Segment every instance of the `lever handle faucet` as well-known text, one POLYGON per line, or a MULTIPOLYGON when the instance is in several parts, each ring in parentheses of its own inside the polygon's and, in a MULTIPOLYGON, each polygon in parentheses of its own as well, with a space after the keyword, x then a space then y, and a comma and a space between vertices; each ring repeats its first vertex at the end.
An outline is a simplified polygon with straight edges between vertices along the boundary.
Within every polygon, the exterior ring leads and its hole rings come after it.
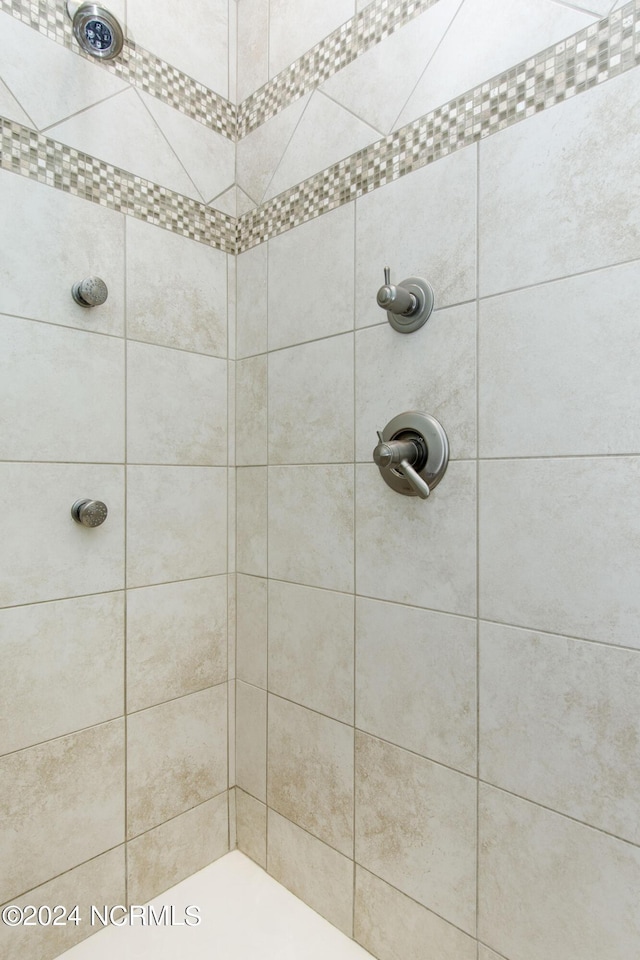
POLYGON ((385 284, 378 290, 377 297, 378 306, 396 315, 407 316, 412 316, 418 308, 418 298, 406 288, 398 284, 398 286, 391 284, 390 269, 387 265, 384 269, 385 284))
POLYGON ((373 452, 373 458, 378 467, 391 469, 393 466, 397 467, 414 489, 417 494, 423 499, 429 497, 431 491, 428 485, 414 468, 414 464, 418 462, 421 456, 421 452, 417 442, 410 440, 394 440, 384 441, 381 432, 378 431, 379 442, 373 452))

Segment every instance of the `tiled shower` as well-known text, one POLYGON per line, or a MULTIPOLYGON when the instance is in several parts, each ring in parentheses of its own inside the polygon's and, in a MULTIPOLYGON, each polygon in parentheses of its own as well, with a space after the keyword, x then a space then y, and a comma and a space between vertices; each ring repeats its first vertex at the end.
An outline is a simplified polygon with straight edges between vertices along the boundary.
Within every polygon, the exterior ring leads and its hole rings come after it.
MULTIPOLYGON (((2 547, 0 565, 0 903, 143 903, 236 847, 379 960, 633 960, 640 952, 640 485, 640 407, 637 305, 640 288, 640 2, 533 0, 192 0, 107 0, 128 38, 118 60, 101 64, 78 52, 63 0, 0 0, 0 329, 2 547), (450 466, 428 501, 400 496, 385 485, 371 457, 378 429, 406 409, 437 416, 450 437, 450 466), (395 278, 424 275, 435 290, 435 313, 421 330, 406 336, 392 330, 375 300, 387 265, 395 278), (107 502, 109 519, 93 531, 74 524, 68 510, 84 495, 107 502), (74 282, 99 274, 110 288, 105 305, 85 310, 70 298, 74 282)), ((0 954, 8 960, 52 960, 89 931, 0 926, 0 954)))

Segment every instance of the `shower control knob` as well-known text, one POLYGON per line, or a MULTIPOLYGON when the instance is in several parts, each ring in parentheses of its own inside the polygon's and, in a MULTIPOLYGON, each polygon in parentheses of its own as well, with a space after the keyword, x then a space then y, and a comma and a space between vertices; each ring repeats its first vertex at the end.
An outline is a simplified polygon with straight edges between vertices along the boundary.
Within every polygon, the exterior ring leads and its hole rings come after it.
POLYGON ((428 319, 433 309, 434 303, 434 294, 431 285, 424 279, 417 277, 410 277, 397 284, 391 284, 391 270, 388 266, 384 268, 384 285, 378 289, 376 298, 378 305, 387 312, 388 321, 395 330, 401 333, 410 333, 420 328, 428 319))
POLYGON ((91 307, 103 304, 107 300, 108 294, 107 284, 99 277, 94 276, 83 279, 72 287, 72 293, 74 301, 84 307, 91 307))
POLYGON ((105 503, 99 501, 87 499, 75 501, 71 509, 71 516, 77 522, 88 527, 95 527, 99 526, 106 520, 108 513, 108 509, 105 503))

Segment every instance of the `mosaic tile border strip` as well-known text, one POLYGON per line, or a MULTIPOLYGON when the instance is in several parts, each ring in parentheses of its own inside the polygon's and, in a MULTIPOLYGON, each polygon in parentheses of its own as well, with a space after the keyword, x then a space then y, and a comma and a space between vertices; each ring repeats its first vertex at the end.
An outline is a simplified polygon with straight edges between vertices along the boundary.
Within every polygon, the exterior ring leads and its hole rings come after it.
POLYGON ((236 140, 236 106, 181 71, 130 40, 125 38, 122 54, 116 60, 99 62, 82 51, 74 39, 71 21, 67 14, 64 0, 0 0, 0 9, 78 55, 107 70, 129 83, 231 140, 236 140))
POLYGON ((241 139, 278 113, 287 106, 341 70, 371 48, 435 4, 439 0, 374 0, 355 16, 330 34, 242 102, 238 107, 237 136, 241 139))
POLYGON ((594 87, 640 64, 640 0, 634 0, 605 18, 489 80, 347 158, 331 166, 244 215, 238 221, 238 254, 269 239, 353 200, 449 154, 594 87))
POLYGON ((222 212, 51 139, 25 126, 0 117, 0 169, 7 170, 126 215, 142 220, 185 237, 211 246, 230 254, 236 253, 236 219, 222 212))

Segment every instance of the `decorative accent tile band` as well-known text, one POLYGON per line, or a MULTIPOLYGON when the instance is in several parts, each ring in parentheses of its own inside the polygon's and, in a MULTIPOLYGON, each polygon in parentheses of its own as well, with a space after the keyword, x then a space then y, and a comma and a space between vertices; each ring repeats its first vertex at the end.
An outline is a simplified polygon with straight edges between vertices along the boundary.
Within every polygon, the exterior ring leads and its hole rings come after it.
POLYGON ((290 104, 338 72, 361 55, 417 16, 435 4, 439 0, 374 0, 358 14, 330 34, 250 96, 238 107, 237 138, 241 139, 290 104))
POLYGON ((0 167, 84 199, 147 222, 231 254, 236 251, 236 220, 231 216, 60 143, 17 123, 0 118, 0 167))
POLYGON ((611 15, 408 124, 397 131, 320 172, 238 219, 39 134, 27 127, 0 117, 0 167, 235 255, 374 190, 459 149, 472 144, 640 65, 640 0, 632 0, 611 15))
POLYGON ((64 0, 0 0, 0 10, 5 12, 80 56, 108 70, 127 82, 160 100, 231 140, 236 136, 236 106, 173 66, 126 38, 122 52, 115 61, 97 61, 81 50, 73 37, 72 23, 67 13, 64 0))
POLYGON ((574 35, 532 57, 295 186, 241 217, 238 223, 238 254, 305 222, 355 199, 447 155, 585 91, 640 64, 640 0, 632 0, 608 17, 583 29, 574 35))

